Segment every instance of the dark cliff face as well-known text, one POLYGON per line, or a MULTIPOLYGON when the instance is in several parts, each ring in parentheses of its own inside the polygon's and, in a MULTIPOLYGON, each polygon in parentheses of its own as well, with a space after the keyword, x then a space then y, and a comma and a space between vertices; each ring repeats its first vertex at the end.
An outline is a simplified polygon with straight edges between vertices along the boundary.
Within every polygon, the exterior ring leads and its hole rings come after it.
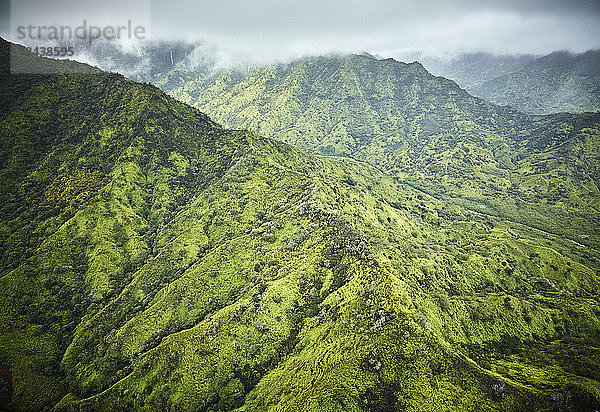
MULTIPOLYGON (((208 96, 228 102, 231 120, 320 153, 354 156, 355 160, 312 155, 276 140, 241 130, 226 130, 195 109, 169 97, 155 87, 81 65, 37 58, 18 47, 11 57, 19 64, 45 69, 44 74, 1 75, 0 180, 0 364, 10 366, 14 379, 14 410, 104 410, 402 410, 476 409, 509 410, 597 407, 599 322, 597 222, 592 206, 597 198, 592 185, 597 179, 597 118, 591 115, 531 117, 475 99, 446 79, 432 77, 421 66, 356 56, 307 59, 232 80, 225 74, 194 101, 202 108, 214 107, 208 96), (521 215, 492 207, 510 198, 521 215), (586 224, 581 231, 572 231, 578 221, 586 224)), ((7 67, 8 43, 2 43, 2 67, 7 67)))

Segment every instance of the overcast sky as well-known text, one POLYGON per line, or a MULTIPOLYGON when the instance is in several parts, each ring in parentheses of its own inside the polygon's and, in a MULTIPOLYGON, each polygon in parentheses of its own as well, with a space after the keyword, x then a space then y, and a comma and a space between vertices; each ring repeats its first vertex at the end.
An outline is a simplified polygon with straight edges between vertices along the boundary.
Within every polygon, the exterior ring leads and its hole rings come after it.
MULTIPOLYGON (((600 0, 436 0, 432 1, 364 0, 304 0, 300 1, 272 0, 255 1, 247 0, 110 0, 102 2, 87 0, 12 0, 11 5, 12 16, 10 35, 14 40, 16 23, 42 24, 50 21, 54 24, 75 24, 84 19, 106 24, 133 21, 146 26, 148 35, 155 39, 207 40, 218 47, 222 52, 258 60, 281 59, 307 54, 367 51, 393 57, 409 52, 420 51, 427 55, 452 55, 458 52, 481 51, 508 54, 528 53, 541 54, 557 50, 583 51, 600 47, 600 0)), ((8 14, 4 6, 2 14, 8 14)))

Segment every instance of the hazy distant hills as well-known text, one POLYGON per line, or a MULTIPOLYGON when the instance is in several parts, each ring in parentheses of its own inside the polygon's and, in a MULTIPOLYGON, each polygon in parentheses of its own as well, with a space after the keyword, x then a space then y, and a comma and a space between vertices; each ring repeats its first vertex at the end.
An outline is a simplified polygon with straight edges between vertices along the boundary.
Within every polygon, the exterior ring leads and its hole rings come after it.
POLYGON ((470 53, 462 54, 456 57, 444 59, 425 56, 414 56, 433 74, 445 77, 453 80, 463 88, 469 91, 488 81, 519 69, 535 61, 540 56, 528 55, 496 55, 489 53, 479 52, 481 53, 470 53))
POLYGON ((509 105, 527 113, 544 114, 563 112, 573 112, 598 111, 600 107, 600 51, 595 50, 580 54, 573 54, 566 52, 557 52, 538 58, 531 56, 498 56, 482 53, 464 55, 448 62, 433 59, 425 60, 424 64, 432 72, 454 80, 472 94, 501 105, 509 105))
POLYGON ((448 80, 431 76, 420 65, 355 56, 313 58, 249 73, 200 74, 191 82, 172 69, 167 75, 174 95, 210 110, 227 123, 254 129, 327 156, 313 155, 280 141, 247 131, 225 129, 194 108, 173 99, 155 87, 81 65, 38 58, 15 46, 11 62, 50 74, 8 74, 9 44, 0 40, 0 108, 0 364, 11 366, 15 385, 14 410, 367 411, 412 410, 594 410, 600 408, 600 263, 598 249, 598 115, 529 116, 476 99, 448 80))

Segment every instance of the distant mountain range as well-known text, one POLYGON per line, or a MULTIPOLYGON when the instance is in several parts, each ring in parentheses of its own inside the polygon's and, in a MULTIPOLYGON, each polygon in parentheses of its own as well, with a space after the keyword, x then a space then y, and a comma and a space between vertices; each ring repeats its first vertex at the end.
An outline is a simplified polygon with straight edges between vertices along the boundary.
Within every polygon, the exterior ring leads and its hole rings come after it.
POLYGON ((157 60, 169 63, 149 76, 182 102, 155 87, 78 63, 41 58, 0 39, 0 314, 0 364, 11 368, 16 392, 10 408, 19 411, 42 410, 338 411, 443 410, 595 410, 600 408, 600 189, 600 114, 532 116, 475 98, 449 80, 431 75, 420 65, 353 55, 306 58, 288 64, 249 70, 216 70, 212 62, 190 71, 189 60, 156 51, 157 60), (33 74, 10 73, 10 67, 28 68, 33 74))
MULTIPOLYGON (((454 81, 471 94, 499 105, 507 105, 529 114, 549 114, 563 112, 577 113, 600 111, 600 50, 591 50, 580 54, 558 51, 545 56, 527 55, 497 55, 483 52, 462 54, 452 58, 439 58, 417 53, 410 53, 400 56, 403 61, 418 61, 431 73, 454 81)), ((77 59, 99 67, 105 70, 118 72, 134 80, 150 82, 166 90, 174 88, 175 84, 197 79, 199 73, 209 76, 228 68, 237 70, 243 73, 254 67, 250 61, 221 61, 215 48, 201 42, 191 43, 180 41, 157 41, 144 43, 138 48, 125 48, 111 42, 76 43, 77 59)), ((381 55, 363 52, 359 55, 379 60, 385 60, 381 55)))
POLYGON ((424 64, 431 72, 454 80, 469 92, 497 104, 511 106, 527 113, 538 114, 547 114, 561 112, 570 112, 575 113, 600 110, 600 51, 596 50, 580 54, 573 54, 566 52, 556 52, 542 57, 526 56, 498 56, 482 53, 464 55, 448 62, 434 59, 425 59, 424 64))
POLYGON ((478 53, 467 53, 459 55, 453 58, 439 58, 428 56, 415 55, 414 57, 421 62, 432 74, 445 77, 454 81, 463 88, 467 90, 471 90, 490 80, 507 74, 522 68, 533 62, 541 56, 531 55, 497 55, 489 53, 480 52, 478 53))
MULTIPOLYGON (((482 52, 462 54, 457 57, 444 59, 418 54, 402 56, 409 61, 419 61, 430 73, 453 80, 471 94, 499 105, 507 105, 529 114, 549 114, 561 112, 580 113, 600 110, 600 51, 594 50, 583 53, 555 52, 545 56, 525 55, 496 55, 482 52)), ((189 80, 197 80, 199 74, 212 75, 230 66, 233 62, 220 63, 217 51, 204 43, 194 43, 158 41, 144 44, 142 48, 131 50, 109 43, 98 42, 90 44, 81 44, 77 49, 81 51, 77 58, 111 71, 117 71, 135 80, 152 82, 167 91, 189 80)), ((241 72, 245 72, 253 66, 247 61, 238 61, 235 68, 241 72)), ((383 61, 383 56, 362 52, 363 56, 383 61)))

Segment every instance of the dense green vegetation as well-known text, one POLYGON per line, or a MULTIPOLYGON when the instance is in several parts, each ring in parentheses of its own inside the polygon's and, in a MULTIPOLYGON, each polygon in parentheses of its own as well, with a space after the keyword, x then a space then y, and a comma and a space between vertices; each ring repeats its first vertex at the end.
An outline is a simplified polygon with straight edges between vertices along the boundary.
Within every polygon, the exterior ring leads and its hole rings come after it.
MULTIPOLYGON (((313 153, 351 157, 368 163, 422 190, 480 213, 503 217, 528 226, 569 238, 581 244, 599 247, 600 197, 598 182, 600 114, 537 116, 529 116, 508 108, 502 108, 473 97, 447 79, 432 76, 418 63, 406 64, 391 60, 377 60, 363 56, 334 56, 302 59, 289 64, 256 69, 245 75, 230 70, 215 77, 200 73, 194 81, 185 76, 180 83, 157 83, 175 97, 199 108, 218 122, 231 127, 240 127, 293 144, 313 153)), ((177 78, 175 69, 168 78, 177 78)))
MULTIPOLYGON (((282 89, 268 72, 257 72, 253 97, 279 92, 282 100, 277 110, 288 131, 278 129, 273 112, 245 118, 259 129, 330 157, 310 155, 287 144, 241 130, 225 130, 197 110, 166 96, 154 86, 132 82, 119 75, 100 72, 62 74, 65 63, 37 59, 17 47, 12 60, 31 59, 30 65, 55 65, 54 75, 8 75, 8 44, 2 42, 0 181, 0 363, 10 365, 15 376, 15 410, 304 410, 308 411, 471 410, 589 410, 600 406, 600 323, 598 229, 591 186, 586 197, 576 191, 598 180, 596 117, 531 118, 472 99, 445 80, 432 78, 419 66, 387 61, 371 80, 385 98, 369 100, 357 76, 338 77, 339 70, 303 72, 342 84, 306 99, 324 104, 297 117, 306 103, 290 104, 304 84, 302 78, 282 89), (537 209, 540 219, 527 225, 506 218, 508 214, 475 211, 487 194, 459 199, 453 188, 491 176, 518 184, 509 198, 532 195, 514 214, 537 209), (564 183, 573 201, 560 213, 534 196, 540 179, 564 183), (327 121, 326 115, 362 116, 370 110, 365 101, 389 112, 383 121, 371 113, 372 123, 327 121), (378 131, 384 127, 405 129, 401 139, 378 131), (321 130, 307 130, 309 115, 324 123, 321 130), (349 155, 377 164, 338 158, 331 155, 349 155), (532 224, 556 229, 554 234, 531 228, 532 224), (435 100, 440 88, 447 97, 441 106, 435 100), (511 139, 498 132, 502 126, 514 131, 511 139), (557 224, 562 212, 572 221, 557 224), (575 231, 578 217, 587 226, 575 231), (567 237, 588 242, 579 246, 567 237)), ((372 64, 370 60, 352 56, 344 64, 372 64)), ((239 97, 222 89, 223 98, 234 104, 239 97)))

